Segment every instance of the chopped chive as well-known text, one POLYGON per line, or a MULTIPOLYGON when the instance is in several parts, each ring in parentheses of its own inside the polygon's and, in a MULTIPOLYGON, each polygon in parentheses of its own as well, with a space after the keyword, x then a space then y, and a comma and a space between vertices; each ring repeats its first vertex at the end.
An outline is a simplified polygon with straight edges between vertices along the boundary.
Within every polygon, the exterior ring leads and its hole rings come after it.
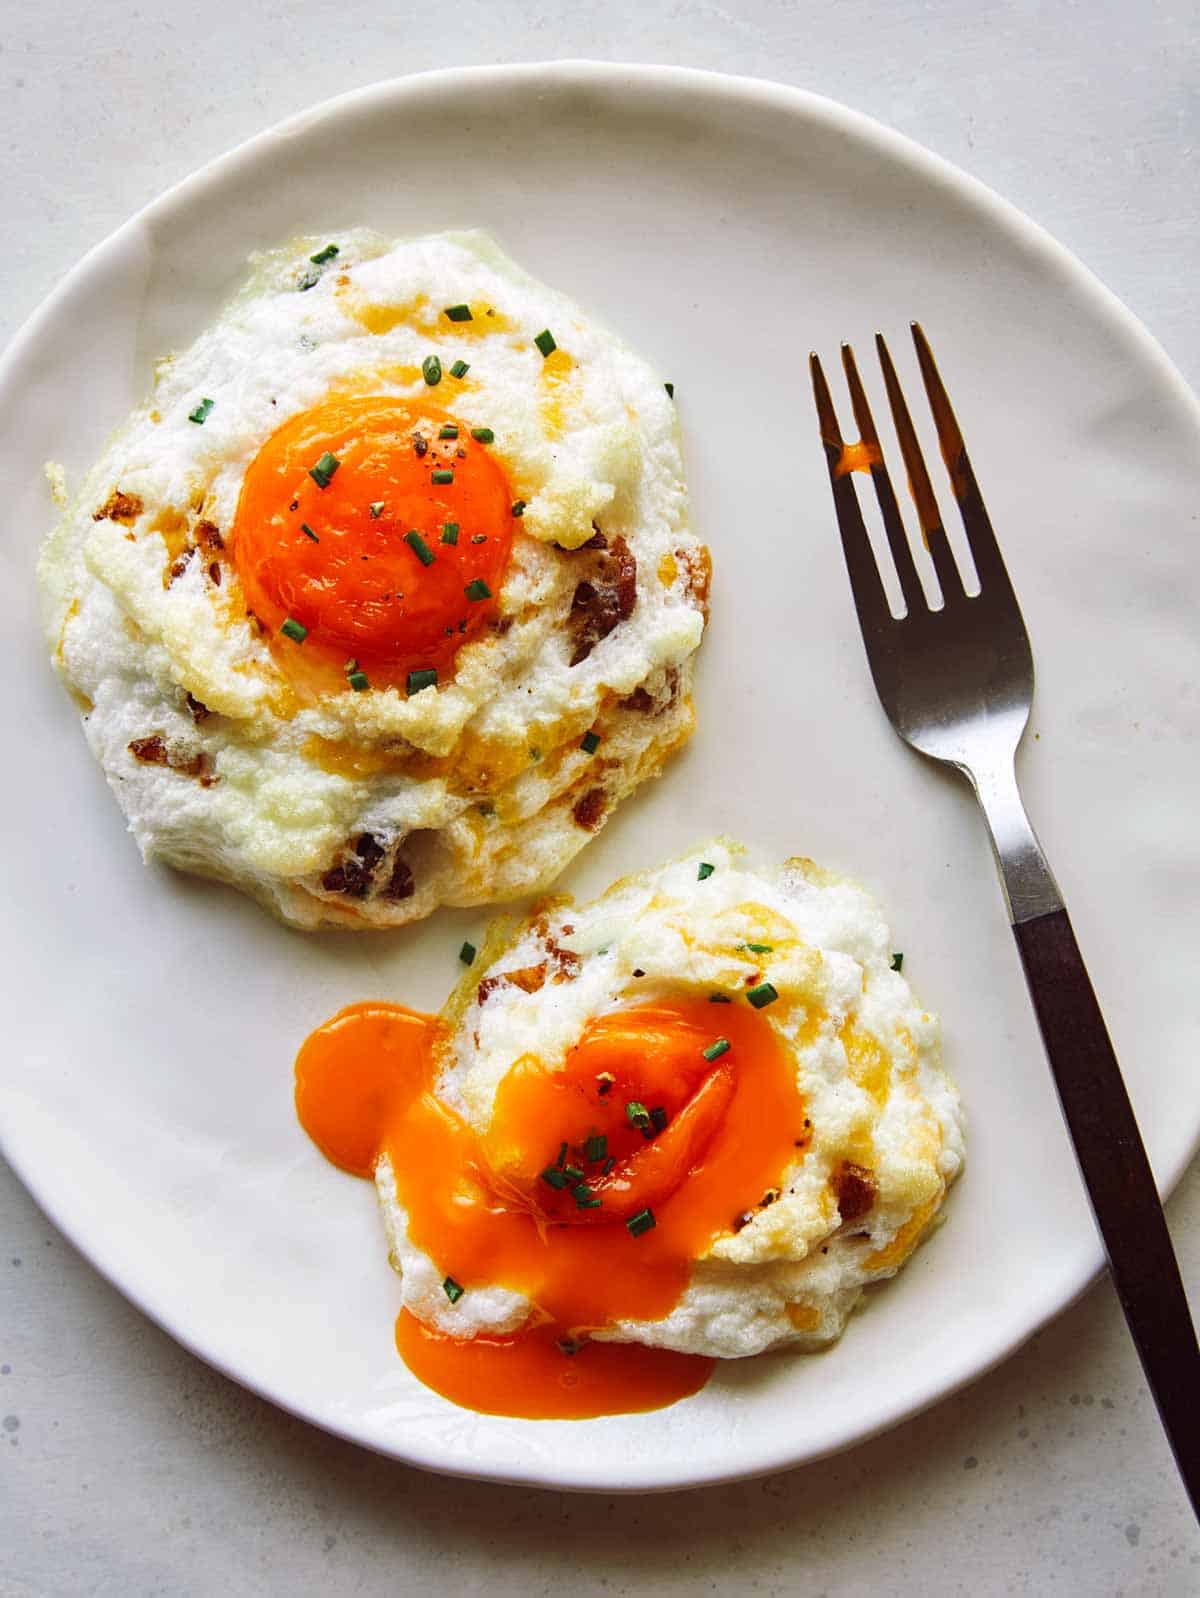
POLYGON ((722 993, 711 993, 709 996, 709 1002, 721 1004, 728 1004, 732 1002, 731 998, 727 995, 722 993))
POLYGON ((904 956, 903 951, 893 952, 891 963, 891 970, 898 972, 902 971, 904 956))
POLYGON ((750 1004, 757 1009, 761 1009, 777 1000, 779 996, 777 991, 771 983, 765 982, 747 991, 746 997, 750 1004))
POLYGON ((555 340, 549 329, 545 329, 535 337, 534 342, 544 358, 548 357, 557 347, 555 340))
POLYGON ((589 730, 581 740, 580 747, 583 752, 589 755, 593 754, 598 747, 601 741, 600 736, 593 731, 589 730))
POLYGON ((371 519, 378 519, 384 508, 384 501, 379 501, 370 503, 368 508, 371 519))
POLYGON ((668 1114, 663 1106, 655 1106, 650 1111, 650 1122, 654 1132, 658 1133, 663 1131, 668 1123, 668 1114))
POLYGON ((340 461, 331 453, 327 451, 322 455, 314 466, 309 469, 309 474, 321 489, 327 488, 331 479, 340 466, 340 461))
POLYGON ((715 867, 712 863, 706 862, 700 862, 698 866, 697 880, 702 881, 706 880, 715 872, 715 867))
POLYGON ((585 1175, 584 1171, 578 1167, 572 1164, 565 1164, 561 1168, 565 1176, 572 1182, 578 1182, 582 1181, 585 1175))
POLYGON ((438 674, 436 668, 426 668, 408 672, 407 680, 407 692, 410 696, 436 685, 438 680, 438 674))
POLYGON ((422 373, 427 386, 436 386, 442 379, 442 370, 440 359, 435 355, 429 355, 422 363, 422 373))
POLYGON ((494 432, 491 428, 485 427, 471 428, 471 436, 474 440, 483 444, 493 444, 495 436, 494 432))
POLYGON ((306 522, 301 522, 301 531, 312 541, 316 543, 321 542, 318 536, 315 532, 306 522))
POLYGON ((443 1290, 451 1303, 456 1303, 463 1295, 465 1290, 454 1278, 447 1276, 443 1282, 443 1290))
POLYGON ((634 1214, 626 1222, 627 1229, 632 1237, 637 1237, 654 1228, 656 1224, 655 1218, 651 1209, 647 1207, 634 1214))
POLYGON ((592 1197, 592 1193, 586 1182, 579 1182, 572 1187, 572 1195, 578 1202, 592 1197))
POLYGON ((593 1134, 586 1139, 584 1145, 585 1158, 590 1163, 596 1163, 604 1160, 607 1155, 607 1137, 603 1134, 593 1134))
POLYGON ((455 361, 450 369, 450 375, 458 380, 464 377, 469 370, 469 364, 460 359, 455 361))
POLYGON ((468 941, 464 941, 459 952, 459 959, 465 965, 470 966, 474 962, 477 951, 475 946, 468 941))
POLYGON ((444 313, 451 322, 467 322, 472 320, 472 314, 468 304, 463 303, 445 308, 444 313))
POLYGON ((555 1163, 560 1170, 563 1168, 568 1150, 568 1145, 565 1141, 560 1144, 560 1148, 555 1163))
POLYGON ((491 598, 492 592, 485 580, 476 578, 464 588, 465 596, 472 601, 479 601, 491 598))
POLYGON ((436 558, 419 531, 412 529, 404 535, 404 540, 415 553, 423 566, 431 566, 436 558))
POLYGON ((519 499, 513 502, 511 509, 511 513, 514 518, 518 518, 522 517, 526 508, 526 502, 519 499))
POLYGON ((193 410, 188 413, 188 419, 195 424, 203 424, 213 408, 215 403, 213 399, 205 397, 200 402, 193 410))
POLYGON ((347 674, 347 681, 353 690, 359 692, 369 689, 370 683, 366 673, 360 670, 355 670, 347 674))
POLYGON ((730 1050, 731 1045, 728 1039, 721 1037, 701 1051, 704 1059, 711 1062, 716 1060, 730 1050))
POLYGON ((443 425, 440 429, 438 435, 439 439, 458 439, 458 428, 456 424, 449 423, 443 425))
POLYGON ((774 952, 773 946, 765 944, 755 943, 746 943, 740 946, 748 951, 758 954, 762 954, 774 952))
POLYGON ((664 388, 668 396, 673 399, 674 395, 674 386, 673 382, 668 381, 664 383, 664 388))
POLYGON ((335 258, 339 252, 339 247, 332 242, 308 258, 314 265, 322 265, 335 258))
POLYGON ((452 546, 458 544, 459 524, 454 522, 447 522, 443 524, 440 539, 441 543, 452 546))
POLYGON ((308 633, 308 629, 304 625, 289 616, 284 621, 280 628, 280 633, 302 644, 308 633))
POLYGON ((585 1186, 584 1188, 575 1190, 575 1200, 578 1209, 602 1208, 602 1200, 598 1197, 589 1195, 585 1186))
POLYGON ((615 1167, 616 1161, 615 1157, 610 1155, 605 1160, 601 1171, 601 1175, 608 1175, 615 1167))
POLYGON ((297 281, 297 291, 302 292, 307 291, 316 285, 321 279, 321 272, 309 269, 305 271, 297 281))
POLYGON ((639 1128, 649 1124, 649 1113, 644 1104, 638 1101, 628 1101, 625 1106, 626 1119, 630 1125, 639 1128))
POLYGON ((540 1174, 540 1179, 553 1189, 561 1191, 567 1187, 567 1179, 562 1170, 554 1165, 543 1170, 540 1174))
POLYGON ((452 468, 434 470, 431 475, 431 481, 435 484, 452 484, 454 481, 454 472, 452 468))

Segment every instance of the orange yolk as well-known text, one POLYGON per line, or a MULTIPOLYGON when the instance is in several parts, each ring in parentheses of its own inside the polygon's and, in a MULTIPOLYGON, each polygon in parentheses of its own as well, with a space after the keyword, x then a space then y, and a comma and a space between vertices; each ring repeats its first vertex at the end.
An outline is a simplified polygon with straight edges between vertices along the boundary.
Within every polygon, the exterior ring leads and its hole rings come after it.
POLYGON ((397 1006, 364 1004, 345 1009, 309 1036, 296 1061, 296 1103, 301 1122, 326 1155, 345 1169, 366 1175, 380 1154, 389 1156, 412 1242, 462 1288, 497 1284, 525 1294, 536 1308, 525 1329, 512 1336, 459 1341, 424 1326, 404 1311, 397 1324, 397 1347, 414 1372, 432 1388, 474 1410, 532 1417, 597 1415, 660 1407, 700 1388, 714 1361, 635 1345, 589 1342, 588 1333, 622 1320, 656 1320, 670 1314, 689 1282, 692 1262, 764 1200, 806 1141, 803 1103, 796 1089, 793 1062, 766 1017, 751 1009, 687 998, 656 1006, 613 1012, 591 1020, 560 1071, 551 1071, 529 1056, 517 1062, 500 1083, 487 1132, 481 1137, 432 1091, 444 1038, 443 1024, 397 1006), (720 1037, 731 1046, 712 1061, 703 1054, 720 1037), (638 1229, 648 1211, 654 1225, 638 1229))
POLYGON ((461 644, 479 635, 493 618, 511 547, 513 496, 505 473, 487 445, 472 439, 470 428, 428 405, 369 396, 329 400, 288 420, 265 442, 245 473, 232 533, 232 555, 249 609, 277 640, 276 654, 289 670, 311 675, 317 662, 344 684, 347 662, 354 659, 374 687, 404 683, 410 670, 448 670, 461 644), (308 631, 300 644, 279 631, 288 618, 308 631))

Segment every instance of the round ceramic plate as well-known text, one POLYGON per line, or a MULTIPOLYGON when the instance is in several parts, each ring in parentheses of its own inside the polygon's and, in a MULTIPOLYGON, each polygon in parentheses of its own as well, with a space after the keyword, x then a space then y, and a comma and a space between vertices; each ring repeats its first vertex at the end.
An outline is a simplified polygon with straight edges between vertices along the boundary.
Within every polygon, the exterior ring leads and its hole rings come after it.
POLYGON ((1200 919, 1200 851, 1194 811, 1200 731, 1195 507, 1200 504, 1200 412, 1166 358, 1126 310, 1045 234, 973 181, 880 126, 813 96, 765 83, 657 68, 566 64, 443 73, 386 84, 316 108, 216 162, 132 219, 71 272, 18 338, 0 373, 5 781, 0 811, 9 844, 2 955, 11 980, 1 1108, 4 1151, 52 1219, 135 1302, 201 1357, 295 1413, 375 1449, 441 1471, 568 1487, 640 1490, 714 1481, 794 1464, 851 1443, 943 1396, 1005 1355, 1081 1290, 1102 1261, 1019 973, 980 817, 964 786, 909 752, 891 733, 875 700, 853 615, 808 388, 806 355, 886 329, 914 385, 907 321, 921 319, 937 350, 1034 640, 1039 695, 1021 763, 1026 797, 1072 908, 1161 1183, 1177 1179, 1200 1129, 1194 963, 1200 919), (825 1354, 728 1363, 701 1394, 659 1414, 559 1424, 490 1418, 457 1409, 414 1382, 392 1349, 397 1298, 370 1189, 324 1163, 291 1111, 291 1059, 309 1028, 346 1002, 376 996, 436 1008, 457 975, 456 950, 484 918, 447 912, 401 935, 311 936, 284 930, 236 893, 142 865, 47 661, 34 618, 34 553, 54 514, 41 463, 61 460, 72 485, 151 382, 154 358, 187 344, 222 307, 251 251, 304 231, 331 237, 358 223, 399 235, 467 225, 488 228, 524 267, 604 318, 673 380, 685 435, 695 525, 715 554, 714 617, 698 670, 699 733, 659 782, 624 806, 562 884, 585 894, 719 831, 741 836, 772 858, 800 852, 865 881, 884 901, 915 988, 944 1018, 946 1055, 970 1113, 969 1162, 943 1228, 825 1354))

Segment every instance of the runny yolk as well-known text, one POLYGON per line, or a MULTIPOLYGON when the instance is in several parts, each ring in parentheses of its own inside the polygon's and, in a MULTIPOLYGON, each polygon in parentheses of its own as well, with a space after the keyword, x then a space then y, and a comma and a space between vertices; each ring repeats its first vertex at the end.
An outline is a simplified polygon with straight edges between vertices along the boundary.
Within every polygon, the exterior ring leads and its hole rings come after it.
POLYGON ((517 1061, 501 1082, 487 1131, 482 1137, 434 1094, 443 1023, 394 1005, 361 1004, 340 1012, 309 1036, 296 1061, 296 1103, 301 1122, 326 1155, 347 1170, 367 1175, 378 1155, 388 1154, 413 1244, 434 1259, 453 1289, 500 1285, 525 1294, 536 1308, 525 1328, 511 1336, 457 1341, 402 1313, 395 1328, 398 1350, 420 1380, 467 1408, 534 1418, 582 1416, 657 1408, 699 1389, 715 1362, 662 1350, 589 1340, 589 1334, 623 1320, 657 1320, 669 1314, 688 1284, 693 1261, 765 1200, 807 1139, 793 1065, 767 1018, 752 1009, 687 998, 649 1007, 615 1011, 591 1020, 560 1070, 550 1071, 530 1055, 517 1061), (711 1061, 703 1053, 720 1037, 731 1046, 711 1061), (655 1224, 640 1230, 646 1211, 655 1224))
POLYGON ((491 622, 512 543, 512 493, 504 470, 487 444, 474 440, 469 427, 431 406, 374 396, 332 399, 290 418, 267 439, 245 473, 232 532, 231 552, 249 608, 276 641, 276 657, 294 674, 310 677, 323 666, 329 684, 346 683, 346 663, 353 659, 375 687, 404 683, 410 670, 447 670, 459 648, 491 622), (279 632, 288 618, 308 631, 300 643, 279 632))

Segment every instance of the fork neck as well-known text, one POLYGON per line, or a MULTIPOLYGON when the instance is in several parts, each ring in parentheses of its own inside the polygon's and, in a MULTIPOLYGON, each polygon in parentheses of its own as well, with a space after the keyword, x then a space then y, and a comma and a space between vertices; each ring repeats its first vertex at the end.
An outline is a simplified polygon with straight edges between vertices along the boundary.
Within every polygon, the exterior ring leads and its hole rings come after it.
POLYGON ((1016 780, 1013 755, 983 767, 962 767, 974 788, 986 818, 1011 923, 1016 925, 1064 907, 1062 897, 1027 815, 1016 780))

